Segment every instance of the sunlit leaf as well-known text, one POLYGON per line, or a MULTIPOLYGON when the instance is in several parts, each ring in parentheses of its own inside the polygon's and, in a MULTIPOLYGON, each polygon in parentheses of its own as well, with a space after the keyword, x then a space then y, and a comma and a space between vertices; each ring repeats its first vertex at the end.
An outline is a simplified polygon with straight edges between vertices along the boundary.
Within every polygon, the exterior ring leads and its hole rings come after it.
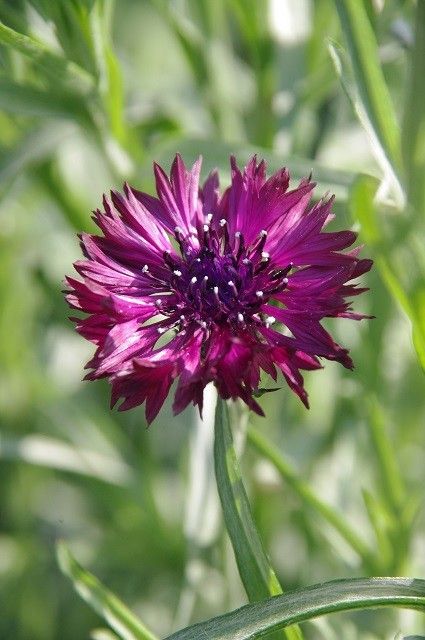
POLYGON ((354 111, 357 116, 369 139, 372 151, 383 172, 383 179, 385 190, 388 190, 389 186, 396 204, 401 208, 404 204, 405 198, 401 184, 398 175, 398 170, 393 158, 388 150, 388 146, 385 142, 381 133, 376 127, 376 123, 370 111, 370 106, 363 101, 361 92, 356 84, 351 65, 343 49, 335 43, 329 43, 329 50, 337 74, 354 111))
POLYGON ((400 132, 392 102, 379 60, 378 45, 363 2, 356 0, 334 0, 340 19, 342 29, 346 39, 354 76, 356 88, 362 104, 380 143, 397 170, 401 166, 401 159, 400 132))
POLYGON ((400 578, 359 578, 355 579, 339 580, 314 586, 288 594, 274 597, 262 602, 248 605, 230 613, 193 626, 169 636, 166 640, 197 640, 204 638, 210 640, 252 640, 266 636, 271 631, 281 629, 296 622, 302 622, 326 614, 344 611, 383 607, 400 607, 419 610, 425 613, 425 580, 400 578))

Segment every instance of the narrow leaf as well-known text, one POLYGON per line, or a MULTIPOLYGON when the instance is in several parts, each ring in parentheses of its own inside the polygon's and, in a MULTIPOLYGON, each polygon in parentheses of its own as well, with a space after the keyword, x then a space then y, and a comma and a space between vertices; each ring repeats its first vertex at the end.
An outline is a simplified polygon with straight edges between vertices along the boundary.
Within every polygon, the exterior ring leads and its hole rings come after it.
POLYGON ((334 66, 336 73, 358 119, 368 137, 372 151, 383 173, 383 181, 385 189, 391 188, 397 205, 401 208, 404 206, 405 200, 404 192, 399 179, 397 165, 389 150, 376 126, 373 116, 364 101, 354 78, 352 66, 344 50, 335 43, 329 43, 329 50, 334 66))
POLYGON ((103 586, 97 578, 79 565, 63 542, 59 542, 57 546, 57 554, 59 565, 63 573, 71 579, 75 589, 91 608, 95 610, 123 640, 158 640, 157 636, 150 632, 134 614, 111 592, 103 586))
POLYGON ((417 0, 415 23, 416 27, 415 44, 412 52, 410 82, 404 118, 402 135, 403 155, 407 177, 407 186, 409 200, 415 208, 418 214, 422 215, 425 204, 425 182, 423 178, 425 171, 425 111, 424 107, 425 83, 424 63, 425 57, 425 0, 417 0))
MULTIPOLYGON (((217 485, 222 505, 225 522, 233 547, 240 575, 250 602, 264 599, 271 595, 282 594, 282 589, 267 556, 254 522, 248 499, 241 476, 233 444, 229 421, 228 411, 226 403, 220 397, 217 402, 215 426, 214 456, 217 485)), ((288 639, 295 640, 302 637, 299 629, 296 628, 287 632, 288 639)))
POLYGON ((400 133, 392 102, 379 60, 378 45, 363 2, 356 0, 334 0, 338 12, 341 24, 347 43, 354 74, 356 84, 360 97, 378 138, 394 164, 398 168, 401 164, 401 156, 400 133))
POLYGON ((306 621, 328 613, 382 607, 400 607, 419 610, 425 613, 425 580, 404 578, 358 578, 354 579, 339 580, 317 585, 288 594, 274 597, 262 602, 251 604, 232 612, 182 630, 170 636, 165 640, 198 640, 202 638, 210 640, 251 640, 262 638, 270 632, 282 629, 289 625, 306 621))

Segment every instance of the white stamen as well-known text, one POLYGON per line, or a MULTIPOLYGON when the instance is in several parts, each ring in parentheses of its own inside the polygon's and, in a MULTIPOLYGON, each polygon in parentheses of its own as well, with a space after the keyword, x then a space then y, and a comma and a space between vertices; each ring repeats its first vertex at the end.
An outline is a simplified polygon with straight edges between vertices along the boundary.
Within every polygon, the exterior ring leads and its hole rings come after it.
POLYGON ((235 233, 235 237, 238 238, 240 238, 242 234, 241 233, 240 231, 236 231, 235 233))
POLYGON ((161 335, 165 333, 168 329, 168 327, 158 327, 157 332, 161 335))
POLYGON ((262 298, 264 294, 263 295, 263 291, 259 290, 257 291, 256 292, 256 296, 260 298, 262 298))
POLYGON ((205 321, 201 321, 200 324, 203 329, 206 329, 207 327, 207 323, 205 321))
POLYGON ((181 321, 185 321, 185 316, 184 315, 180 315, 180 319, 181 321))
POLYGON ((195 275, 193 278, 192 276, 191 283, 194 284, 197 282, 197 278, 195 275))
POLYGON ((191 234, 192 234, 196 235, 197 233, 197 229, 192 225, 191 224, 190 229, 191 234))
POLYGON ((181 227, 180 226, 176 226, 174 230, 175 234, 183 234, 183 231, 181 227))
POLYGON ((208 224, 211 223, 213 216, 212 212, 211 214, 210 212, 206 217, 208 224))
POLYGON ((203 227, 204 232, 208 232, 209 230, 209 226, 208 224, 204 224, 203 227))
POLYGON ((213 291, 216 296, 218 296, 218 292, 219 290, 218 286, 214 286, 213 291))
POLYGON ((237 317, 239 322, 241 323, 244 322, 244 317, 242 313, 238 313, 237 317))
POLYGON ((178 277, 181 277, 182 276, 182 272, 179 270, 174 270, 173 273, 175 275, 178 277))
POLYGON ((200 258, 196 258, 196 262, 201 262, 201 259, 200 258))
POLYGON ((142 272, 145 273, 149 271, 149 268, 147 264, 145 264, 142 269, 142 272))
POLYGON ((246 265, 250 264, 250 259, 246 258, 245 257, 242 261, 242 263, 246 265))
POLYGON ((263 229, 262 231, 261 229, 260 236, 263 237, 267 237, 268 233, 267 231, 263 229))
POLYGON ((207 282, 209 278, 206 274, 203 279, 205 281, 203 282, 207 282))
POLYGON ((288 284, 289 280, 286 276, 285 278, 282 279, 282 283, 284 284, 288 284))
POLYGON ((228 286, 232 287, 234 286, 234 282, 231 280, 229 280, 227 284, 228 284, 228 286))
POLYGON ((261 318, 259 314, 255 313, 257 314, 253 314, 252 317, 254 319, 261 322, 261 318))
POLYGON ((227 223, 226 219, 222 218, 223 219, 220 219, 219 223, 221 227, 224 227, 227 223))
POLYGON ((262 260, 266 261, 270 258, 270 254, 268 252, 264 251, 261 254, 262 260))
POLYGON ((265 320, 265 323, 267 327, 271 326, 276 320, 276 318, 272 316, 267 316, 265 320))
POLYGON ((155 304, 157 307, 161 306, 161 304, 162 300, 159 298, 155 300, 155 304))

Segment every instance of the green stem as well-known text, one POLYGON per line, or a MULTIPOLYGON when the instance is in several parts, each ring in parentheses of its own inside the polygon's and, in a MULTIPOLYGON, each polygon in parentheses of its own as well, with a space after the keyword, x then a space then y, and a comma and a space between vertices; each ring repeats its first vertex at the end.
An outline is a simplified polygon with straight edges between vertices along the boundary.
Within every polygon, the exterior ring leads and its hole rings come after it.
POLYGON ((268 460, 273 464, 281 476, 298 495, 302 499, 304 503, 322 516, 340 535, 359 556, 368 567, 374 567, 376 563, 367 545, 357 534, 341 515, 317 496, 313 490, 305 481, 301 480, 296 471, 276 448, 273 444, 268 441, 261 433, 254 428, 250 427, 248 431, 248 441, 268 460))
MULTIPOLYGON (((240 576, 250 602, 260 601, 270 596, 282 594, 282 588, 272 567, 255 524, 234 448, 229 418, 228 408, 224 400, 219 397, 217 401, 215 420, 214 460, 218 492, 222 506, 225 524, 232 544, 240 576)), ((302 632, 296 625, 283 631, 287 640, 303 640, 302 632)), ((281 632, 272 638, 282 638, 281 632)))

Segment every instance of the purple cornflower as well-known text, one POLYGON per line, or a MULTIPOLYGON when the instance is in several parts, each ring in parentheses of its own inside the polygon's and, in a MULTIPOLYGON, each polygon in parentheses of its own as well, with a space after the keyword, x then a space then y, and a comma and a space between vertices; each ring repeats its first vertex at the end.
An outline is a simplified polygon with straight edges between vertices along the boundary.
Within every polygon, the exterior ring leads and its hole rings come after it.
POLYGON ((300 371, 321 368, 319 357, 337 361, 351 369, 353 365, 347 350, 337 344, 319 322, 326 317, 365 318, 352 311, 346 299, 365 291, 351 281, 370 269, 372 261, 358 258, 360 247, 342 253, 357 237, 351 230, 326 233, 321 230, 333 217, 331 210, 333 197, 308 207, 315 183, 306 178, 294 190, 289 190, 289 172, 282 168, 267 180, 265 163, 253 157, 242 172, 231 157, 231 185, 220 195, 218 175, 214 170, 199 188, 200 158, 188 171, 179 154, 175 157, 169 179, 160 166, 154 164, 157 198, 125 185, 123 194, 114 191, 103 200, 104 213, 97 209, 94 218, 104 235, 81 234, 81 244, 86 259, 74 264, 83 281, 67 277, 69 306, 89 314, 85 319, 74 318, 78 332, 97 346, 95 355, 85 367, 91 369, 86 379, 108 378, 112 385, 112 406, 121 398, 120 411, 145 403, 148 424, 154 419, 167 396, 174 380, 178 380, 173 407, 176 414, 192 402, 202 411, 203 388, 213 381, 222 398, 241 398, 253 411, 264 414, 254 397, 259 386, 261 369, 275 379, 279 370, 293 391, 309 406, 300 371))

